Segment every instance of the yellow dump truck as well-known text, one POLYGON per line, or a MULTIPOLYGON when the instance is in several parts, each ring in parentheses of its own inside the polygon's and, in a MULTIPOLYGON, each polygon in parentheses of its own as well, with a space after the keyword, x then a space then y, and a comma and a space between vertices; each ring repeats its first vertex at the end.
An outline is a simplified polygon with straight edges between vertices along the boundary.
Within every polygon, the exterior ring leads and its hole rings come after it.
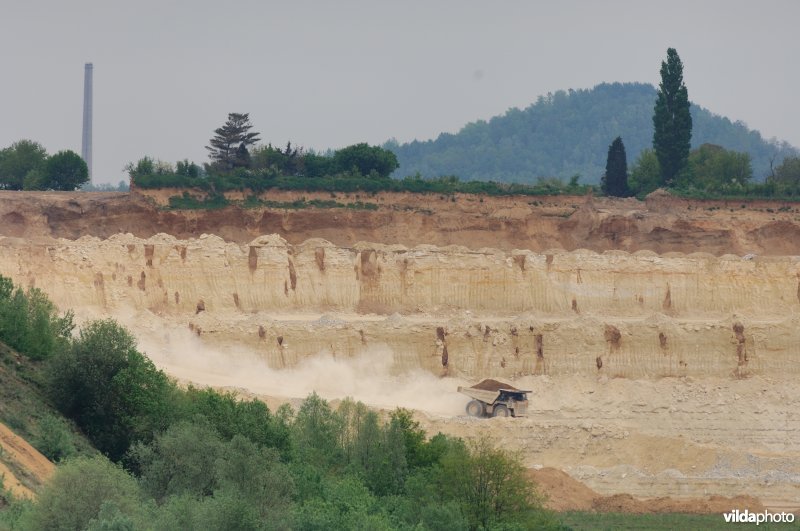
POLYGON ((527 394, 533 391, 517 389, 505 383, 491 379, 486 379, 471 387, 458 387, 457 391, 473 399, 466 405, 466 411, 469 416, 478 417, 506 417, 510 416, 519 417, 526 415, 528 406, 527 394))

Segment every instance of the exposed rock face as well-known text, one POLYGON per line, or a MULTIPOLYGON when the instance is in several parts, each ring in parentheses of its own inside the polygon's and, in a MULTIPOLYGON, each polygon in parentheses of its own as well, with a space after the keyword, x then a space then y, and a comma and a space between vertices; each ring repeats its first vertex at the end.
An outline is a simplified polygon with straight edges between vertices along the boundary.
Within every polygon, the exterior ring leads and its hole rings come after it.
POLYGON ((107 312, 146 310, 192 327, 211 341, 238 342, 261 351, 273 367, 285 367, 325 349, 354 355, 369 344, 382 343, 393 347, 399 366, 421 366, 433 372, 471 377, 574 374, 624 376, 798 374, 800 368, 796 345, 800 344, 800 262, 794 257, 777 258, 671 254, 575 251, 534 252, 425 246, 409 247, 361 243, 346 249, 317 238, 293 246, 277 235, 261 236, 243 246, 206 235, 188 241, 161 234, 145 240, 129 235, 115 235, 105 241, 90 237, 39 244, 11 239, 0 240, 0 272, 19 283, 44 289, 60 307, 107 312), (314 323, 321 311, 347 315, 343 324, 314 323))
MULTIPOLYGON (((24 192, 0 191, 0 234, 31 239, 95 237, 106 238, 116 234, 130 233, 145 239, 164 232, 183 239, 197 238, 204 233, 215 234, 229 241, 245 244, 261 234, 278 234, 294 245, 312 238, 323 238, 341 247, 350 247, 360 240, 405 245, 464 245, 470 248, 526 249, 542 253, 554 248, 628 251, 649 250, 659 253, 704 251, 719 256, 726 254, 800 255, 800 208, 796 204, 775 202, 688 201, 656 193, 643 202, 634 199, 616 200, 578 196, 538 197, 523 196, 489 197, 459 194, 448 196, 438 194, 376 193, 331 194, 318 192, 267 191, 261 197, 278 205, 302 200, 344 204, 367 203, 370 210, 347 208, 243 208, 235 205, 219 210, 165 210, 169 197, 183 193, 179 190, 145 190, 135 194, 113 193, 24 192)), ((229 193, 231 201, 245 199, 242 193, 229 193)))

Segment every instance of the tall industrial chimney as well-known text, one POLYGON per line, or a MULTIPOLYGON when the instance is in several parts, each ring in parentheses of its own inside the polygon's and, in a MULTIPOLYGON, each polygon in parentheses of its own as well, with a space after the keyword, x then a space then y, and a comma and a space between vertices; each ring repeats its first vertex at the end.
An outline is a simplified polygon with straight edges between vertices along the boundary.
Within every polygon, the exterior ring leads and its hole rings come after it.
POLYGON ((92 109, 93 91, 92 85, 93 79, 93 63, 85 63, 84 92, 83 121, 81 154, 88 167, 90 182, 92 178, 92 117, 93 113, 92 109))

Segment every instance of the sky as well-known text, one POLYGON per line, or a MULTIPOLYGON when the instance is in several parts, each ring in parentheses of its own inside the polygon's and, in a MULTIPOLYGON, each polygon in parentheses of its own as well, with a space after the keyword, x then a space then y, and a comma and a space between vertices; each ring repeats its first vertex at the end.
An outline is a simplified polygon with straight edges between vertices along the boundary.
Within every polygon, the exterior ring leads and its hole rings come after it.
POLYGON ((435 138, 440 132, 455 132, 469 122, 502 114, 512 107, 526 107, 548 92, 592 87, 606 81, 659 83, 659 68, 668 47, 676 48, 684 64, 684 77, 691 101, 775 138, 800 146, 800 68, 800 38, 795 37, 800 5, 796 0, 527 1, 415 0, 328 1, 88 0, 0 0, 0 149, 24 137, 42 143, 51 154, 66 148, 80 153, 84 63, 94 63, 93 179, 97 183, 115 183, 127 178, 123 166, 146 155, 171 162, 186 159, 207 162, 207 142, 231 112, 247 112, 263 143, 299 145, 321 151, 361 142, 380 144, 393 137, 402 142, 435 138))

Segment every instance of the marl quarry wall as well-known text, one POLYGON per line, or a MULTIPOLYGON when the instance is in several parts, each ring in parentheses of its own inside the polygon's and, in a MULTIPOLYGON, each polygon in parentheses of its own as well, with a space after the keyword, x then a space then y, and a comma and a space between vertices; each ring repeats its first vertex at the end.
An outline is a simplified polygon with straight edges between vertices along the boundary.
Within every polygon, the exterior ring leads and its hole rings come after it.
POLYGON ((793 257, 744 257, 725 255, 607 251, 505 251, 420 245, 412 248, 365 243, 343 248, 317 238, 292 246, 277 235, 259 237, 245 245, 227 242, 213 235, 183 241, 161 233, 146 240, 122 234, 102 240, 93 237, 37 243, 13 238, 0 238, 0 273, 22 285, 42 288, 60 307, 95 316, 131 311, 148 312, 173 326, 189 328, 210 343, 247 346, 259 352, 273 367, 285 367, 324 350, 348 357, 377 344, 391 347, 398 369, 421 366, 433 372, 468 376, 546 374, 604 374, 629 377, 677 375, 797 375, 800 371, 800 259, 793 257))

